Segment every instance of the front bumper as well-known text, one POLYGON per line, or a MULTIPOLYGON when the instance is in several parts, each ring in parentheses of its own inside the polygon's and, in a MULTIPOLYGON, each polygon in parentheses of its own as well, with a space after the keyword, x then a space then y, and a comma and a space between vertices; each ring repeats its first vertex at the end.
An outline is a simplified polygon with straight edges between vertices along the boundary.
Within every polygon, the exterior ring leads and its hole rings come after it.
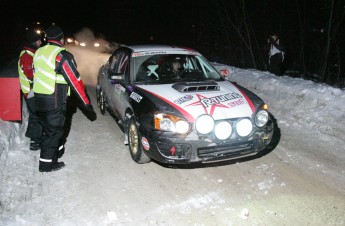
POLYGON ((205 163, 210 162, 224 161, 254 155, 266 148, 272 139, 274 128, 272 121, 265 128, 255 131, 249 136, 245 138, 241 138, 234 136, 225 141, 218 141, 209 137, 201 137, 196 134, 190 134, 186 137, 176 136, 167 133, 157 132, 151 133, 151 136, 145 136, 147 139, 149 144, 149 148, 146 152, 148 156, 160 162, 175 164, 187 164, 199 162, 205 163))

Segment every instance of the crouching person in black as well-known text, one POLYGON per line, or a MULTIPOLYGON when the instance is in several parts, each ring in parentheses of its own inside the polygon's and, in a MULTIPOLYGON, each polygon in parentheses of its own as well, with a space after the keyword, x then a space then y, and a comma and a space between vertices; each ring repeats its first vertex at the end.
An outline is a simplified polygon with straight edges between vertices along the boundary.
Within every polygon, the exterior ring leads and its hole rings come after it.
POLYGON ((85 91, 84 85, 77 70, 73 55, 62 47, 64 42, 64 34, 60 27, 52 25, 46 31, 48 43, 36 51, 33 62, 34 70, 34 84, 33 89, 35 94, 34 99, 37 112, 43 124, 45 133, 41 147, 39 166, 39 172, 49 172, 61 169, 65 166, 64 162, 58 162, 59 150, 65 150, 61 143, 61 139, 63 135, 66 114, 67 98, 71 91, 82 101, 90 116, 89 119, 92 121, 96 120, 96 114, 85 91))

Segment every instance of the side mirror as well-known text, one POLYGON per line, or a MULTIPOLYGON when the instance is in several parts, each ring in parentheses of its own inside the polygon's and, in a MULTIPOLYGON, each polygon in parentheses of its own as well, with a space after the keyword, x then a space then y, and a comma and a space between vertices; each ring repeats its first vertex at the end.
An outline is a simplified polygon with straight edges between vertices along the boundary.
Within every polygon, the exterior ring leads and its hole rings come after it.
POLYGON ((223 78, 228 77, 230 73, 228 69, 222 69, 221 68, 220 73, 223 78))

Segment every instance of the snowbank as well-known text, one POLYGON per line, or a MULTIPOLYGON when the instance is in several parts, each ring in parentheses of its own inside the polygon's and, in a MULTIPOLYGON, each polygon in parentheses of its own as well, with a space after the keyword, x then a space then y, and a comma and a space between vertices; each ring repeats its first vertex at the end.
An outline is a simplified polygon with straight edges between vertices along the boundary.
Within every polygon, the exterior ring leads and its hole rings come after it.
POLYGON ((24 100, 23 103, 23 108, 22 123, 14 122, 4 121, 0 119, 0 171, 1 173, 0 178, 0 182, 2 181, 3 173, 6 166, 6 162, 8 155, 11 150, 20 150, 20 146, 23 145, 23 142, 26 142, 25 135, 26 130, 28 121, 28 114, 26 106, 24 100))

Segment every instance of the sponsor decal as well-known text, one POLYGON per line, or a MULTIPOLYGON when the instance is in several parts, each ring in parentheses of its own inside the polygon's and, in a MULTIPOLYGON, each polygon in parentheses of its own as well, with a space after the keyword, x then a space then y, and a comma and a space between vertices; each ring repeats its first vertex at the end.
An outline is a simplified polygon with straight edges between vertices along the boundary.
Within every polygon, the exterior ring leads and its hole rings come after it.
POLYGON ((170 150, 171 151, 171 155, 174 156, 174 154, 176 150, 177 149, 173 146, 170 150))
POLYGON ((150 148, 150 146, 148 140, 144 137, 142 137, 141 142, 143 147, 147 152, 150 148))
POLYGON ((202 106, 206 114, 208 114, 213 115, 214 111, 215 111, 216 107, 224 108, 228 108, 230 107, 221 103, 225 102, 239 98, 243 98, 243 96, 237 93, 231 92, 233 93, 229 93, 222 95, 211 97, 206 97, 199 94, 196 94, 199 100, 195 102, 188 105, 186 106, 202 106))
POLYGON ((238 106, 244 104, 244 101, 241 99, 228 103, 228 105, 230 108, 238 106))
POLYGON ((205 106, 201 101, 204 99, 211 99, 209 98, 208 98, 199 94, 196 94, 196 96, 197 96, 199 100, 186 106, 186 107, 191 106, 199 106, 203 107, 205 113, 208 114, 213 115, 214 111, 216 107, 227 108, 228 108, 227 106, 219 103, 215 103, 209 106, 211 106, 209 113, 206 106, 205 108, 205 106))
POLYGON ((115 89, 118 93, 125 92, 125 88, 121 85, 119 84, 115 84, 115 88, 114 86, 115 89))
POLYGON ((215 104, 219 104, 223 102, 229 101, 234 99, 243 98, 240 94, 232 92, 233 93, 229 93, 222 95, 216 96, 208 98, 204 98, 200 100, 200 101, 205 108, 206 108, 215 104))
POLYGON ((182 97, 175 100, 174 103, 179 104, 180 104, 184 103, 193 99, 193 96, 191 95, 186 95, 182 97))
POLYGON ((133 91, 130 95, 130 99, 131 98, 137 102, 139 103, 142 99, 143 97, 138 94, 134 92, 133 91))

